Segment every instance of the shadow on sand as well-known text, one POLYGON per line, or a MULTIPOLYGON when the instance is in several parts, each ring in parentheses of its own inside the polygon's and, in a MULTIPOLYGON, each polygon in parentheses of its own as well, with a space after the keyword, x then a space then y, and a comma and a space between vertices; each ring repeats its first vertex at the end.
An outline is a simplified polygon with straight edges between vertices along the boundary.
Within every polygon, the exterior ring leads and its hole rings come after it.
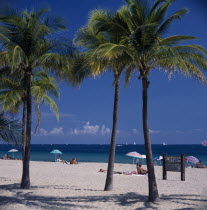
MULTIPOLYGON (((135 204, 141 202, 143 203, 141 208, 137 208, 136 210, 149 208, 154 209, 158 209, 158 204, 155 204, 147 202, 147 196, 132 192, 121 194, 113 194, 101 196, 77 196, 67 197, 67 194, 65 197, 43 196, 39 196, 34 194, 36 190, 44 188, 52 190, 53 189, 59 190, 63 189, 76 190, 85 190, 94 191, 90 189, 75 189, 75 186, 67 186, 49 185, 39 186, 34 186, 28 190, 21 190, 19 184, 11 184, 7 185, 0 185, 0 191, 10 191, 12 195, 6 196, 0 195, 0 209, 6 209, 7 204, 21 204, 28 208, 53 209, 58 210, 67 209, 86 208, 84 209, 98 208, 97 205, 103 202, 112 202, 116 203, 119 207, 128 208, 136 206, 135 204)), ((199 209, 201 206, 199 203, 203 203, 202 204, 202 207, 207 208, 206 199, 201 199, 201 197, 197 195, 188 195, 176 194, 172 194, 167 196, 161 196, 161 203, 167 201, 174 202, 180 204, 188 205, 188 203, 191 203, 187 209, 199 209)))

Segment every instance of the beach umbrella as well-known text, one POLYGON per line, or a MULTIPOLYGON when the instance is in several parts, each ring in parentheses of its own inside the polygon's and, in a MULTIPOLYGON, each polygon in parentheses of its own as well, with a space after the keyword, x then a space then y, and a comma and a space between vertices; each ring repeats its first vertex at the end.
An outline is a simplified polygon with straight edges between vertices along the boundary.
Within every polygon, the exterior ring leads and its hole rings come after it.
POLYGON ((58 154, 62 154, 62 152, 56 149, 54 150, 49 153, 54 154, 55 154, 55 161, 56 159, 56 155, 58 154))
POLYGON ((136 157, 139 159, 141 159, 141 162, 143 165, 143 161, 142 160, 145 159, 146 159, 146 155, 141 155, 141 157, 136 157))
POLYGON ((156 160, 160 161, 160 165, 161 164, 161 160, 164 158, 161 156, 157 157, 155 157, 154 160, 156 160))
POLYGON ((141 154, 135 151, 134 152, 130 152, 126 154, 128 156, 137 158, 143 156, 141 154))
POLYGON ((162 160, 164 158, 161 156, 157 157, 155 157, 154 160, 162 160))
POLYGON ((207 146, 207 143, 205 139, 202 143, 203 146, 207 146))
POLYGON ((13 154, 13 160, 14 158, 14 153, 19 151, 15 149, 12 149, 7 152, 12 152, 13 154))
POLYGON ((188 156, 186 157, 185 158, 186 162, 187 161, 195 164, 199 162, 199 161, 196 157, 192 156, 188 156))
POLYGON ((134 163, 134 159, 136 158, 143 159, 147 157, 145 155, 141 155, 141 154, 135 151, 134 152, 130 152, 125 155, 132 157, 133 157, 133 165, 134 163))

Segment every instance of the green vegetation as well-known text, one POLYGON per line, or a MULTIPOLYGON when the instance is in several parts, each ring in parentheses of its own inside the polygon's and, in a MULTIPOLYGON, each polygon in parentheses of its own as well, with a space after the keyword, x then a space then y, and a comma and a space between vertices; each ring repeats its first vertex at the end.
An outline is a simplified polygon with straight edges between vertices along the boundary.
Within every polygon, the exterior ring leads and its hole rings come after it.
POLYGON ((7 117, 4 117, 2 113, 0 116, 0 140, 6 142, 6 143, 19 144, 21 141, 21 125, 19 121, 17 120, 11 119, 7 117))
MULTIPOLYGON (((0 98, 1 108, 3 112, 9 111, 12 115, 13 114, 20 112, 20 108, 23 107, 23 103, 25 99, 25 90, 23 86, 24 76, 23 72, 16 72, 8 74, 8 68, 5 72, 1 71, 2 78, 0 78, 0 98)), ((44 72, 35 72, 32 76, 32 85, 31 89, 32 95, 32 101, 35 106, 37 114, 37 122, 35 132, 36 133, 40 122, 41 116, 40 104, 45 104, 49 106, 51 110, 55 112, 57 118, 59 121, 59 115, 58 106, 52 98, 48 96, 48 94, 54 97, 59 97, 59 91, 55 83, 54 79, 44 72)), ((24 121, 25 123, 25 119, 22 119, 22 125, 24 121)), ((23 108, 22 112, 23 114, 25 110, 23 108)))

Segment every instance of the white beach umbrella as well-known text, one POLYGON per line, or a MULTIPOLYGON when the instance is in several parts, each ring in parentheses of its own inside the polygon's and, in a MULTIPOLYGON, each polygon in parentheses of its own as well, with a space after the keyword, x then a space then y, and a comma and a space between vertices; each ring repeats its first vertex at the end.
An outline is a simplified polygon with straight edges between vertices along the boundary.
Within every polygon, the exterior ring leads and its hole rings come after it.
POLYGON ((164 158, 161 156, 157 157, 155 157, 154 160, 162 160, 164 158))
POLYGON ((142 160, 145 159, 146 159, 146 155, 140 155, 142 156, 137 158, 140 159, 141 159, 141 162, 143 165, 143 161, 142 160))
POLYGON ((186 157, 185 158, 186 162, 187 161, 195 164, 199 162, 199 161, 196 157, 192 156, 188 156, 186 157))
POLYGON ((142 159, 146 158, 146 155, 142 155, 139 153, 135 151, 134 152, 130 152, 125 155, 132 157, 133 157, 133 163, 134 165, 134 160, 135 158, 142 159))
POLYGON ((207 143, 205 139, 202 143, 203 146, 207 146, 207 143))
POLYGON ((139 159, 142 155, 139 153, 135 151, 134 152, 130 152, 125 155, 132 157, 137 158, 139 157, 139 159))
POLYGON ((15 149, 12 149, 7 152, 12 152, 13 154, 13 160, 14 158, 14 153, 19 151, 15 149))
POLYGON ((158 156, 160 157, 156 157, 154 158, 155 162, 158 161, 160 161, 160 165, 161 163, 162 158, 163 160, 163 156, 158 156))

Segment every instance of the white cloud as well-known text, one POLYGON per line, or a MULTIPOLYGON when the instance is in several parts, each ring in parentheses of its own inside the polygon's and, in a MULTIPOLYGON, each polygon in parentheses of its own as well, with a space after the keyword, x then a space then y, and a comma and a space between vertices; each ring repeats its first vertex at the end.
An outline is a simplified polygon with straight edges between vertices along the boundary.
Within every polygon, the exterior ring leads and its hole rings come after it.
POLYGON ((149 129, 149 133, 152 134, 156 134, 160 133, 160 130, 155 130, 149 129))
POLYGON ((45 129, 41 128, 40 127, 39 134, 42 136, 46 136, 59 135, 63 135, 64 134, 63 129, 64 128, 60 127, 58 128, 53 128, 53 129, 49 131, 45 129))
POLYGON ((137 129, 133 128, 135 129, 132 129, 132 133, 134 134, 138 134, 139 133, 137 129))
POLYGON ((63 128, 61 127, 57 128, 53 128, 50 132, 50 135, 62 135, 63 133, 63 128))
POLYGON ((112 131, 104 125, 101 126, 97 125, 90 125, 90 122, 86 122, 85 126, 84 124, 82 128, 76 128, 71 130, 70 134, 75 135, 82 135, 87 134, 94 135, 99 134, 103 135, 108 134, 112 131))
POLYGON ((46 129, 40 128, 39 131, 40 135, 47 136, 48 132, 46 129))
POLYGON ((100 133, 104 135, 105 134, 106 134, 110 133, 110 129, 105 127, 105 125, 102 125, 100 128, 100 133))

